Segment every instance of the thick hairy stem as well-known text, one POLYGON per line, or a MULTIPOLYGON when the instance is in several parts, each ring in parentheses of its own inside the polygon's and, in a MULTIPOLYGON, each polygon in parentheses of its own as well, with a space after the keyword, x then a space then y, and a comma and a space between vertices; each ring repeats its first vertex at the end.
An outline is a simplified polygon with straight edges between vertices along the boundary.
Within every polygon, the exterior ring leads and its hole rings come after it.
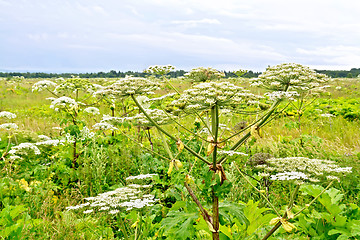
MULTIPOLYGON (((219 125, 218 106, 216 105, 211 108, 212 126, 212 131, 214 138, 214 144, 215 144, 212 157, 213 163, 213 168, 214 174, 215 174, 217 170, 217 165, 216 167, 217 161, 217 150, 218 130, 219 125)), ((212 236, 213 234, 213 240, 218 240, 219 238, 219 200, 213 188, 212 191, 213 205, 212 209, 213 213, 213 231, 212 236)))
POLYGON ((184 182, 184 184, 191 197, 193 200, 197 205, 199 209, 204 220, 209 223, 212 224, 212 219, 210 215, 208 213, 203 207, 198 199, 190 187, 187 182, 184 182))

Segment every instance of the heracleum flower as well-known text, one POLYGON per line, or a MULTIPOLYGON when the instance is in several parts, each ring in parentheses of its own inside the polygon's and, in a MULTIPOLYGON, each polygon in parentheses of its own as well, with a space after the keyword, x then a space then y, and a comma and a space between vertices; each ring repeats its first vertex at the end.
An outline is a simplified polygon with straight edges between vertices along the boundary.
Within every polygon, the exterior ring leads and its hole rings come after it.
POLYGON ((265 72, 261 74, 258 78, 251 80, 253 86, 259 86, 266 89, 274 91, 282 91, 287 90, 300 92, 309 90, 318 87, 329 80, 326 75, 317 73, 309 68, 300 64, 290 63, 284 63, 276 66, 268 67, 265 72))
POLYGON ((201 83, 197 85, 190 89, 186 90, 181 94, 180 98, 172 102, 172 104, 181 108, 191 109, 195 110, 199 110, 206 109, 212 106, 216 103, 220 106, 224 106, 233 104, 242 105, 240 104, 246 105, 248 104, 247 100, 252 100, 258 98, 254 94, 250 93, 246 90, 231 83, 227 82, 207 82, 205 83, 201 83))
POLYGON ((72 78, 69 78, 62 81, 61 82, 59 85, 57 85, 54 91, 56 93, 70 93, 68 92, 76 93, 77 91, 81 91, 85 92, 92 93, 94 92, 95 88, 91 82, 87 79, 79 78, 74 78, 76 77, 72 78))
POLYGON ((51 138, 45 135, 38 135, 38 138, 42 140, 51 140, 51 138))
POLYGON ((88 107, 83 110, 83 111, 90 114, 95 115, 96 115, 100 114, 100 110, 98 108, 94 107, 88 107))
POLYGON ((9 131, 18 129, 18 128, 17 124, 13 123, 4 123, 0 125, 0 129, 1 129, 9 131))
POLYGON ((38 82, 33 85, 32 89, 33 93, 35 91, 41 91, 45 89, 54 89, 57 85, 57 84, 51 81, 47 80, 43 80, 38 82))
POLYGON ((130 176, 126 178, 127 181, 132 180, 144 179, 153 178, 151 177, 158 175, 156 174, 142 174, 140 175, 134 176, 130 176))
POLYGON ((165 75, 170 72, 175 70, 175 67, 171 65, 153 65, 155 66, 150 66, 143 72, 148 73, 149 73, 157 75, 165 75))
MULTIPOLYGON (((176 117, 169 113, 165 113, 163 110, 155 109, 145 109, 146 113, 159 125, 164 125, 170 123, 172 120, 173 119, 177 118, 176 117)), ((136 124, 142 126, 148 127, 153 126, 153 122, 152 124, 143 113, 140 113, 131 118, 133 119, 128 118, 128 120, 130 120, 134 122, 136 124)))
POLYGON ((225 73, 223 72, 219 72, 219 71, 215 69, 210 67, 206 68, 202 67, 198 67, 193 69, 189 72, 185 74, 186 77, 196 82, 203 82, 213 80, 217 80, 225 76, 225 73))
POLYGON ((96 92, 95 91, 94 95, 100 95, 104 96, 109 95, 113 97, 124 97, 132 95, 154 94, 153 90, 154 91, 159 89, 160 84, 152 81, 146 78, 136 77, 126 77, 120 79, 114 83, 108 86, 104 87, 104 89, 96 92))
POLYGON ((93 128, 96 129, 104 131, 109 130, 114 131, 119 129, 115 127, 111 124, 106 122, 101 122, 99 123, 95 123, 97 124, 93 125, 93 128))
POLYGON ((55 110, 60 109, 65 109, 63 108, 71 109, 73 107, 77 107, 78 105, 78 103, 73 99, 69 97, 63 96, 53 100, 50 106, 50 108, 55 110))
POLYGON ((223 155, 224 155, 231 156, 229 157, 236 155, 247 156, 249 155, 242 152, 238 152, 230 150, 228 151, 223 150, 225 151, 220 150, 222 151, 218 151, 218 154, 223 155))
POLYGON ((12 155, 18 154, 22 154, 27 155, 29 150, 31 150, 37 155, 41 154, 40 150, 37 148, 35 144, 31 143, 20 143, 19 145, 15 146, 13 146, 9 152, 9 154, 14 154, 12 155))
POLYGON ((42 142, 33 143, 37 146, 54 146, 63 145, 63 141, 55 139, 53 140, 49 139, 51 140, 40 141, 42 142))
POLYGON ((273 178, 279 180, 290 180, 291 176, 295 177, 298 176, 302 176, 302 179, 307 179, 310 181, 319 181, 319 178, 325 178, 331 176, 335 176, 339 174, 351 173, 352 169, 351 167, 340 167, 333 161, 329 160, 315 159, 311 159, 304 157, 288 157, 286 158, 271 158, 266 160, 266 165, 258 165, 257 168, 262 168, 266 171, 272 173, 273 171, 273 178))
MULTIPOLYGON (((121 209, 128 211, 135 208, 138 209, 154 205, 157 200, 152 194, 144 194, 145 189, 149 189, 150 185, 131 184, 125 187, 121 187, 114 190, 103 193, 95 197, 91 197, 85 198, 86 203, 75 206, 70 206, 65 209, 70 210, 74 210, 84 208, 91 208, 88 210, 84 210, 90 212, 90 210, 108 211, 109 214, 114 214, 118 213, 121 209)), ((129 178, 139 180, 143 179, 147 179, 153 176, 155 174, 145 174, 147 175, 136 176, 129 178)))
POLYGON ((9 112, 5 111, 1 111, 3 112, 0 112, 0 118, 4 118, 11 119, 16 118, 16 114, 9 112))

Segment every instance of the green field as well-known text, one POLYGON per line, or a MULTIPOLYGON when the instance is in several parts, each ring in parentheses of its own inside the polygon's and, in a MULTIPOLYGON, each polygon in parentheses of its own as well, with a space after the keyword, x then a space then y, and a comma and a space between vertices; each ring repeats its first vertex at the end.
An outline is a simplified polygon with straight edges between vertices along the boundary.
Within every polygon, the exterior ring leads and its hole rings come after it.
MULTIPOLYGON (((146 78, 42 79, 0 78, 0 175, 0 239, 267 239, 318 239, 360 239, 360 78, 337 78, 311 85, 317 79, 307 77, 306 69, 302 71, 305 80, 289 82, 284 91, 299 91, 279 98, 269 93, 280 87, 264 78, 261 86, 246 78, 225 78, 219 73, 200 70, 185 78, 167 78, 166 69, 150 69, 154 76, 146 78), (40 81, 51 81, 52 84, 35 85, 40 81), (4 112, 14 113, 17 117, 5 116, 4 112), (325 85, 321 92, 316 89, 325 85), (8 127, 13 122, 17 127, 8 127)), ((280 83, 291 81, 291 76, 280 83)))

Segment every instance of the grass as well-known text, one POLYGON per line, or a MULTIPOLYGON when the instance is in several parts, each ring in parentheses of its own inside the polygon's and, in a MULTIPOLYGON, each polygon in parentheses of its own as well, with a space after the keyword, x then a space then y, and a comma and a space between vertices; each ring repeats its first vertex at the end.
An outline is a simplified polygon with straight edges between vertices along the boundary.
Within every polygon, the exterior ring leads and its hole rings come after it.
MULTIPOLYGON (((20 239, 97 239, 101 238, 111 239, 116 238, 120 239, 122 235, 113 217, 106 214, 88 215, 66 211, 65 207, 81 203, 83 199, 125 185, 125 178, 130 175, 136 175, 141 173, 156 172, 163 178, 156 183, 161 192, 158 197, 165 203, 185 198, 181 184, 183 179, 175 174, 172 179, 167 179, 168 162, 157 157, 144 153, 134 141, 120 134, 112 138, 110 133, 100 137, 96 142, 84 142, 79 149, 83 151, 79 159, 79 167, 75 169, 70 167, 71 155, 68 147, 62 146, 48 151, 45 156, 29 156, 30 161, 24 160, 17 162, 1 162, 0 201, 0 210, 4 212, 12 206, 26 205, 26 210, 12 221, 19 221, 20 226, 25 226, 20 235, 20 239), (24 190, 18 182, 22 177, 29 183, 36 180, 42 183, 37 186, 31 186, 31 191, 24 190), (26 226, 20 219, 28 219, 27 214, 33 220, 39 220, 26 226)), ((302 113, 300 129, 297 124, 299 117, 282 114, 275 121, 263 128, 263 135, 261 139, 248 141, 240 150, 249 153, 249 157, 241 157, 236 162, 245 164, 251 156, 259 152, 267 152, 277 157, 302 156, 335 160, 342 166, 353 166, 353 173, 341 182, 334 185, 346 195, 348 203, 359 204, 360 142, 359 134, 360 124, 359 119, 349 120, 340 115, 330 119, 321 117, 316 111, 322 100, 340 100, 346 103, 360 98, 360 92, 355 90, 360 89, 360 81, 356 79, 335 79, 329 89, 330 95, 324 95, 302 113)), ((35 142, 39 133, 57 138, 60 132, 52 127, 58 127, 61 115, 49 108, 50 103, 46 98, 52 96, 47 93, 31 93, 31 85, 39 80, 27 79, 20 83, 12 83, 6 80, 0 80, 0 111, 9 111, 18 115, 14 122, 20 127, 15 136, 18 142, 35 142)), ((250 199, 260 200, 259 195, 252 190, 245 181, 237 178, 234 169, 226 165, 229 178, 235 179, 232 193, 227 196, 229 200, 246 202, 250 199)), ((142 139, 142 145, 151 148, 143 130, 132 127, 123 126, 125 131, 136 139, 142 139)), ((285 203, 282 193, 288 186, 274 184, 274 193, 271 197, 281 208, 285 203)), ((150 225, 157 226, 157 219, 165 218, 169 208, 155 209, 154 218, 150 225)), ((158 147, 161 141, 155 130, 151 131, 156 152, 162 153, 166 150, 158 147)), ((101 116, 92 117, 85 115, 80 116, 90 127, 101 119, 101 116)), ((184 153, 179 159, 185 163, 185 173, 195 161, 184 153)), ((195 176, 204 172, 197 161, 192 172, 195 176)), ((5 150, 7 135, 2 131, 0 150, 5 150)), ((194 120, 184 119, 183 124, 189 129, 194 129, 194 120)), ((109 106, 101 102, 99 106, 102 113, 110 114, 109 106)), ((190 86, 190 83, 183 84, 175 81, 172 82, 182 91, 190 86)), ((117 102, 116 114, 120 115, 126 102, 117 102)), ((241 121, 249 121, 257 116, 250 116, 249 119, 233 119, 230 125, 234 126, 241 121)), ((136 217, 128 215, 126 222, 129 226, 136 223, 136 217)), ((194 139, 190 145, 200 151, 202 143, 194 139)), ((168 131, 175 132, 177 136, 185 138, 186 134, 181 135, 177 128, 167 127, 168 131)), ((249 87, 248 80, 236 81, 242 86, 249 87)), ((176 144, 171 142, 170 147, 176 152, 176 144)), ((136 228, 129 227, 128 231, 134 233, 136 228)), ((203 145, 201 151, 205 152, 207 146, 203 145)), ((358 105, 348 103, 355 109, 358 105)), ((163 90, 160 94, 170 90, 163 90)), ((304 201, 304 197, 298 201, 304 201)))

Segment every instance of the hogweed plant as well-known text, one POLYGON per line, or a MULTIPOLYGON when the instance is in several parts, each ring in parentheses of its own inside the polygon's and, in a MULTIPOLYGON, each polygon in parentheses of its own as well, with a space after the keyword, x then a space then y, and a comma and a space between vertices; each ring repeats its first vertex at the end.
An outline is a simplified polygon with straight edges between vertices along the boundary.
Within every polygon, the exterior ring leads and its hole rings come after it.
MULTIPOLYGON (((138 78, 124 78, 101 90, 117 98, 131 98, 141 113, 135 116, 122 118, 105 116, 101 123, 95 125, 100 128, 109 129, 115 122, 132 121, 137 124, 155 127, 159 132, 167 155, 160 158, 169 160, 168 176, 172 174, 173 168, 177 169, 183 167, 179 159, 185 150, 203 163, 207 167, 211 177, 203 179, 197 179, 191 175, 192 168, 185 170, 184 185, 190 197, 196 205, 211 234, 213 239, 219 240, 221 231, 220 222, 220 209, 224 209, 222 199, 223 193, 228 191, 231 184, 227 178, 225 168, 225 163, 233 160, 237 156, 246 154, 237 151, 249 138, 261 138, 260 129, 275 119, 274 115, 282 102, 293 100, 305 92, 319 88, 328 81, 325 75, 318 74, 308 68, 298 64, 281 64, 267 69, 262 75, 252 81, 252 85, 267 89, 266 97, 256 95, 243 88, 226 81, 214 81, 220 79, 223 74, 209 70, 199 69, 187 75, 195 82, 202 82, 183 92, 177 91, 172 95, 173 101, 167 106, 156 104, 162 109, 156 109, 151 105, 145 107, 146 103, 152 101, 151 97, 143 102, 140 97, 154 93, 161 86, 154 79, 138 78), (252 122, 234 133, 227 126, 231 119, 240 116, 252 116, 252 122), (210 195, 210 207, 200 199, 196 191, 200 187, 194 182, 202 182, 205 186, 201 187, 210 195), (188 143, 186 136, 190 136, 190 139, 198 139, 206 146, 206 151, 195 151, 188 143), (183 122, 194 118, 199 126, 199 131, 190 130, 183 122), (270 101, 271 105, 268 109, 262 109, 259 104, 263 101, 270 101), (176 154, 169 146, 166 137, 176 144, 177 148, 176 154), (172 130, 163 124, 174 124, 178 132, 172 130), (198 77, 199 73, 207 77, 198 77), (214 72, 214 78, 209 76, 214 72)), ((285 180, 298 181, 307 181, 316 179, 313 175, 350 172, 349 168, 341 168, 331 161, 305 159, 293 157, 286 159, 270 159, 262 176, 269 178, 269 181, 285 180), (300 161, 304 164, 295 167, 300 161), (286 166, 280 164, 289 161, 286 166)), ((288 232, 294 227, 289 221, 293 215, 289 212, 292 208, 299 186, 296 182, 296 187, 290 198, 288 209, 283 216, 262 192, 254 186, 278 216, 273 222, 277 225, 263 238, 266 239, 274 233, 282 225, 288 232)), ((239 173, 248 181, 247 177, 243 171, 239 169, 239 173)), ((331 176, 329 186, 336 177, 331 176)), ((238 212, 233 209, 229 213, 238 212)), ((179 223, 175 221, 174 226, 179 223)), ((161 97, 157 99, 165 99, 161 97)))
POLYGON ((47 99, 51 101, 50 108, 57 112, 61 112, 62 116, 60 125, 67 125, 64 129, 67 137, 67 142, 72 144, 72 167, 76 167, 78 158, 82 152, 78 152, 78 142, 91 136, 89 129, 85 126, 85 122, 80 119, 79 115, 83 108, 85 113, 94 115, 99 114, 99 110, 94 107, 88 107, 93 104, 93 93, 99 88, 88 81, 90 80, 73 77, 75 78, 63 79, 58 79, 58 83, 52 82, 54 81, 44 80, 40 81, 34 84, 32 90, 37 92, 46 91, 54 96, 47 99))

